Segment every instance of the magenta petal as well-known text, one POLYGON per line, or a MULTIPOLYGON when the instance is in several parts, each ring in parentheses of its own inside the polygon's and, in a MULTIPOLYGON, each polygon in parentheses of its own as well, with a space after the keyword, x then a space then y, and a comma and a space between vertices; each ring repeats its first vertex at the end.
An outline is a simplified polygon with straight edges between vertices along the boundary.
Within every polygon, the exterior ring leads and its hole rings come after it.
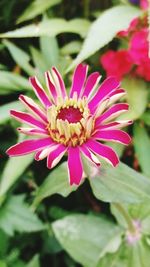
POLYGON ((126 132, 119 130, 100 130, 98 131, 92 136, 96 139, 107 141, 114 141, 127 145, 131 142, 131 138, 130 137, 126 132))
POLYGON ((22 95, 21 96, 20 94, 19 99, 23 104, 25 104, 26 107, 37 116, 45 122, 47 123, 47 118, 43 111, 38 106, 32 99, 26 96, 22 95))
POLYGON ((83 168, 81 159, 80 154, 79 148, 77 147, 69 147, 68 150, 68 165, 69 175, 70 185, 77 184, 75 185, 79 185, 82 178, 83 172, 83 168))
POLYGON ((45 138, 36 140, 35 139, 31 140, 26 140, 15 145, 9 148, 6 152, 8 155, 13 157, 14 156, 19 156, 31 153, 38 150, 39 149, 43 147, 45 147, 51 145, 52 141, 51 142, 50 136, 49 138, 45 138))
POLYGON ((123 103, 119 103, 117 104, 116 104, 111 107, 99 117, 97 118, 95 126, 96 127, 101 123, 109 119, 115 118, 116 117, 124 112, 126 112, 128 110, 129 106, 128 104, 123 103))
POLYGON ((41 149, 36 152, 34 157, 35 159, 35 160, 39 161, 47 157, 50 152, 51 151, 55 149, 56 147, 56 143, 54 142, 52 142, 51 145, 45 147, 41 149), (43 153, 43 155, 41 154, 43 153), (41 156, 42 155, 42 158, 41 156))
POLYGON ((51 152, 49 154, 47 158, 47 167, 50 169, 54 167, 61 159, 65 153, 67 149, 66 147, 60 144, 61 145, 57 145, 56 148, 57 149, 55 149, 51 152))
POLYGON ((62 96, 64 99, 66 95, 67 96, 65 85, 63 80, 60 74, 56 68, 54 66, 52 69, 55 73, 58 79, 61 91, 62 96))
POLYGON ((89 97, 89 94, 90 96, 94 88, 97 84, 100 79, 100 76, 98 72, 94 72, 96 73, 92 73, 91 76, 90 74, 86 82, 85 87, 83 91, 83 93, 81 93, 81 97, 82 97, 84 96, 89 97))
POLYGON ((44 106, 44 107, 48 108, 47 107, 51 106, 51 103, 47 95, 39 82, 36 78, 37 77, 30 77, 30 79, 29 80, 35 92, 35 93, 41 102, 44 106))
POLYGON ((74 72, 72 86, 70 92, 70 97, 73 97, 74 92, 77 92, 78 97, 79 96, 83 87, 86 77, 88 69, 88 66, 87 65, 79 64, 75 70, 74 72))
POLYGON ((40 127, 38 128, 45 129, 46 127, 46 125, 33 117, 33 116, 24 112, 17 111, 13 110, 11 110, 10 113, 12 117, 13 117, 20 122, 26 123, 30 125, 40 127))
POLYGON ((121 89, 118 89, 110 93, 109 96, 110 98, 116 95, 121 95, 121 96, 127 93, 126 92, 124 89, 120 88, 121 89))
POLYGON ((56 88, 52 82, 51 81, 50 75, 49 72, 45 72, 46 79, 47 83, 47 86, 49 90, 50 94, 52 97, 54 102, 56 102, 57 98, 57 92, 56 88))
POLYGON ((120 84, 116 78, 114 77, 110 77, 106 79, 101 85, 98 90, 89 103, 89 107, 92 113, 94 113, 99 103, 107 97, 113 90, 117 89, 120 85, 120 84))
POLYGON ((113 149, 109 147, 94 140, 90 140, 86 142, 87 147, 96 154, 100 156, 101 157, 106 158, 104 159, 109 161, 109 163, 110 163, 114 166, 115 166, 119 163, 119 159, 117 155, 113 149))
POLYGON ((21 127, 17 129, 19 132, 27 135, 43 136, 49 136, 48 132, 46 131, 48 130, 33 128, 23 128, 21 127))
POLYGON ((98 129, 101 130, 102 130, 109 129, 107 130, 113 129, 111 130, 119 129, 123 127, 125 127, 132 124, 133 122, 132 120, 129 120, 125 121, 116 121, 108 123, 103 125, 99 125, 98 129))
POLYGON ((93 156, 92 158, 93 154, 93 153, 87 149, 86 145, 82 144, 84 145, 80 146, 80 149, 83 154, 98 167, 100 166, 100 162, 96 161, 95 160, 93 156))

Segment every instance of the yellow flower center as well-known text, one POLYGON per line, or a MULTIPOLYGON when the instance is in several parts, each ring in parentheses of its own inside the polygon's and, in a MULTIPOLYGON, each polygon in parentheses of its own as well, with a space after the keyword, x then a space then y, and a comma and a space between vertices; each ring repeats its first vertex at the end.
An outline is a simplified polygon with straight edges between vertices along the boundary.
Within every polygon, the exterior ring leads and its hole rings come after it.
POLYGON ((94 125, 94 120, 90 113, 90 111, 88 107, 87 100, 84 96, 81 100, 81 98, 77 98, 77 96, 76 92, 75 92, 72 98, 65 97, 65 99, 58 97, 57 101, 57 105, 53 105, 48 109, 47 114, 48 119, 49 123, 47 127, 50 135, 53 140, 58 143, 60 143, 66 146, 73 146, 82 145, 91 135, 94 125))

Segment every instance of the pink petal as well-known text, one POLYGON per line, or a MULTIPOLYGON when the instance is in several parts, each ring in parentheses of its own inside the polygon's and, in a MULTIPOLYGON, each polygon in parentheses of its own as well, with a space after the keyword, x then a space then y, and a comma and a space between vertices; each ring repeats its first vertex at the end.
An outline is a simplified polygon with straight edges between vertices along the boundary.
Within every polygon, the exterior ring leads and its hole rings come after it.
POLYGON ((77 92, 78 97, 79 96, 84 84, 86 77, 88 69, 88 65, 79 64, 75 70, 74 72, 72 86, 70 92, 70 97, 73 97, 74 92, 77 92))
POLYGON ((107 141, 114 141, 127 145, 131 142, 131 138, 130 137, 126 132, 119 130, 100 130, 96 132, 93 136, 95 139, 107 141))
POLYGON ((118 90, 114 90, 110 95, 109 93, 110 102, 109 100, 109 105, 111 105, 115 102, 119 100, 120 98, 126 94, 126 91, 123 89, 116 89, 118 90))
POLYGON ((95 157, 97 156, 93 155, 93 153, 87 149, 86 145, 82 144, 84 145, 80 146, 80 149, 83 154, 98 167, 100 166, 100 163, 98 159, 97 160, 96 162, 95 157))
POLYGON ((55 73, 58 79, 61 91, 62 96, 64 99, 66 95, 67 96, 65 85, 63 80, 60 74, 56 68, 54 66, 52 69, 55 73))
POLYGON ((129 109, 129 105, 125 103, 119 103, 117 104, 116 104, 111 107, 99 117, 98 117, 96 121, 95 126, 96 127, 101 123, 107 120, 109 120, 113 118, 113 119, 118 116, 124 112, 125 112, 129 109))
POLYGON ((110 93, 109 96, 110 97, 112 97, 119 94, 123 95, 127 93, 126 92, 124 89, 120 88, 120 89, 115 90, 110 93))
POLYGON ((41 120, 47 123, 47 118, 45 114, 35 102, 30 98, 26 96, 22 95, 21 96, 20 94, 19 99, 28 109, 28 110, 32 112, 41 119, 43 119, 41 120))
POLYGON ((19 156, 27 154, 34 152, 43 147, 49 146, 52 142, 50 138, 49 136, 49 138, 45 138, 36 140, 35 139, 31 140, 26 140, 15 145, 9 148, 6 152, 9 156, 19 156))
POLYGON ((99 103, 109 95, 113 90, 117 89, 120 85, 120 84, 115 77, 110 77, 106 79, 101 85, 98 89, 98 90, 93 97, 89 103, 89 107, 92 113, 94 113, 99 103))
POLYGON ((91 95, 93 91, 94 88, 95 90, 95 87, 98 83, 100 79, 101 76, 100 76, 98 72, 95 72, 90 75, 89 76, 86 82, 85 87, 83 91, 84 92, 82 92, 80 97, 87 96, 85 97, 89 97, 89 95, 91 95))
POLYGON ((114 130, 115 129, 119 129, 127 126, 132 124, 134 122, 132 120, 129 120, 125 121, 117 121, 108 123, 103 125, 99 125, 99 130, 103 129, 103 130, 107 129, 111 130, 110 129, 114 130))
POLYGON ((109 163, 110 163, 114 166, 115 166, 119 163, 119 159, 117 155, 113 149, 108 146, 105 145, 98 142, 94 140, 88 140, 86 143, 87 147, 95 153, 101 157, 106 158, 104 159, 109 161, 109 163))
POLYGON ((46 79, 47 85, 48 88, 51 96, 52 96, 54 103, 56 103, 57 97, 57 92, 56 88, 52 82, 51 81, 50 75, 49 72, 45 72, 46 79))
POLYGON ((57 145, 56 148, 56 149, 49 153, 47 160, 47 167, 50 169, 57 165, 57 164, 61 159, 65 153, 67 149, 68 148, 64 146, 60 144, 61 145, 57 145))
POLYGON ((34 155, 35 160, 39 161, 47 157, 50 152, 56 149, 57 145, 54 141, 51 145, 39 150, 35 153, 35 157, 34 155))
POLYGON ((39 82, 36 78, 37 77, 30 77, 29 80, 35 92, 35 93, 41 102, 46 108, 52 105, 47 95, 39 82))
POLYGON ((77 147, 69 147, 68 152, 68 165, 69 175, 70 185, 77 184, 75 185, 79 185, 82 178, 83 172, 83 168, 81 160, 79 148, 77 147))
POLYGON ((11 110, 10 113, 12 117, 13 117, 20 122, 26 123, 30 125, 40 127, 38 128, 45 129, 46 127, 46 125, 33 117, 33 116, 24 112, 17 111, 13 110, 11 110))
POLYGON ((21 133, 28 135, 43 136, 47 136, 48 138, 49 135, 47 131, 47 130, 42 129, 30 128, 20 128, 22 127, 16 129, 21 133))

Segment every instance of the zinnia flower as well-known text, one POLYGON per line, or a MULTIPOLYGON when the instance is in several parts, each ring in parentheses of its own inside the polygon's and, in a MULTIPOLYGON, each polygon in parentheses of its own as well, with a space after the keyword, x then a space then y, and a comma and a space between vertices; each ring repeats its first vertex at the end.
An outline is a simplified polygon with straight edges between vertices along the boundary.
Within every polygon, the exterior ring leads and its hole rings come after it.
POLYGON ((83 171, 82 154, 88 160, 98 167, 101 166, 97 155, 107 160, 114 166, 118 165, 119 160, 117 155, 113 149, 103 143, 103 141, 113 141, 122 143, 126 145, 130 143, 130 135, 119 129, 131 123, 131 121, 112 121, 120 114, 128 110, 128 104, 124 103, 112 104, 118 99, 125 94, 124 90, 119 88, 120 84, 114 77, 107 78, 99 87, 98 83, 100 79, 99 73, 95 72, 90 75, 86 81, 88 66, 80 64, 75 70, 69 95, 67 94, 64 83, 59 73, 56 68, 52 68, 51 72, 45 72, 48 91, 44 90, 42 86, 39 82, 36 77, 31 77, 30 82, 36 95, 40 101, 40 105, 36 104, 32 99, 24 95, 20 95, 19 99, 25 106, 28 109, 29 113, 11 110, 11 115, 17 120, 27 124, 32 127, 26 128, 18 128, 19 132, 29 135, 36 138, 18 143, 7 150, 8 156, 19 156, 35 152, 35 160, 41 160, 47 157, 47 167, 51 169, 60 161, 65 154, 68 154, 68 165, 70 184, 79 184, 83 176, 83 171))

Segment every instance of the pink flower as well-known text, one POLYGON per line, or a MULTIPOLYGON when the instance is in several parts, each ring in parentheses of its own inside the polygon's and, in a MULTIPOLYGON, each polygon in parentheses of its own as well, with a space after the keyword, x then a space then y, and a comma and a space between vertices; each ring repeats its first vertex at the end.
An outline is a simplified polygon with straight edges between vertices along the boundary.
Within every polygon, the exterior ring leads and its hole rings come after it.
POLYGON ((136 18, 135 18, 131 21, 129 26, 128 29, 120 31, 117 33, 117 36, 121 38, 124 37, 129 37, 127 36, 137 30, 137 28, 140 23, 140 19, 138 17, 136 18))
POLYGON ((131 70, 133 63, 131 58, 127 50, 122 50, 116 51, 110 50, 104 54, 101 58, 100 60, 102 65, 105 70, 107 74, 107 76, 111 76, 112 75, 116 76, 119 80, 121 80, 123 76, 127 74, 131 70))
POLYGON ((148 0, 140 0, 140 7, 143 9, 148 9, 148 0))
POLYGON ((136 69, 135 68, 135 73, 137 76, 142 78, 147 81, 150 81, 150 59, 148 59, 146 60, 140 63, 142 64, 138 65, 136 69))
POLYGON ((82 154, 89 162, 93 164, 98 168, 100 164, 98 157, 100 156, 108 161, 114 166, 118 165, 119 160, 117 155, 113 149, 103 143, 103 141, 114 141, 127 145, 130 141, 130 135, 119 129, 131 123, 131 121, 114 121, 118 115, 128 110, 128 105, 124 103, 113 104, 115 101, 125 94, 124 90, 119 88, 120 84, 114 77, 107 78, 99 87, 98 83, 100 79, 99 73, 95 72, 86 77, 89 66, 80 64, 75 70, 69 95, 67 94, 64 83, 59 73, 56 68, 52 68, 51 73, 46 72, 47 91, 43 89, 36 77, 31 77, 30 82, 36 95, 40 101, 40 105, 36 104, 32 99, 21 94, 19 98, 29 112, 23 112, 11 110, 11 115, 18 121, 28 124, 30 127, 24 128, 20 127, 18 131, 27 135, 35 137, 29 140, 26 140, 13 146, 7 150, 8 156, 19 156, 34 152, 36 160, 41 160, 47 157, 47 167, 51 169, 60 161, 65 154, 68 154, 68 165, 70 184, 79 184, 83 176, 83 171, 82 154))
POLYGON ((132 58, 134 63, 137 64, 141 64, 143 61, 148 60, 148 28, 144 28, 136 32, 132 35, 132 37, 130 41, 129 53, 132 58))

